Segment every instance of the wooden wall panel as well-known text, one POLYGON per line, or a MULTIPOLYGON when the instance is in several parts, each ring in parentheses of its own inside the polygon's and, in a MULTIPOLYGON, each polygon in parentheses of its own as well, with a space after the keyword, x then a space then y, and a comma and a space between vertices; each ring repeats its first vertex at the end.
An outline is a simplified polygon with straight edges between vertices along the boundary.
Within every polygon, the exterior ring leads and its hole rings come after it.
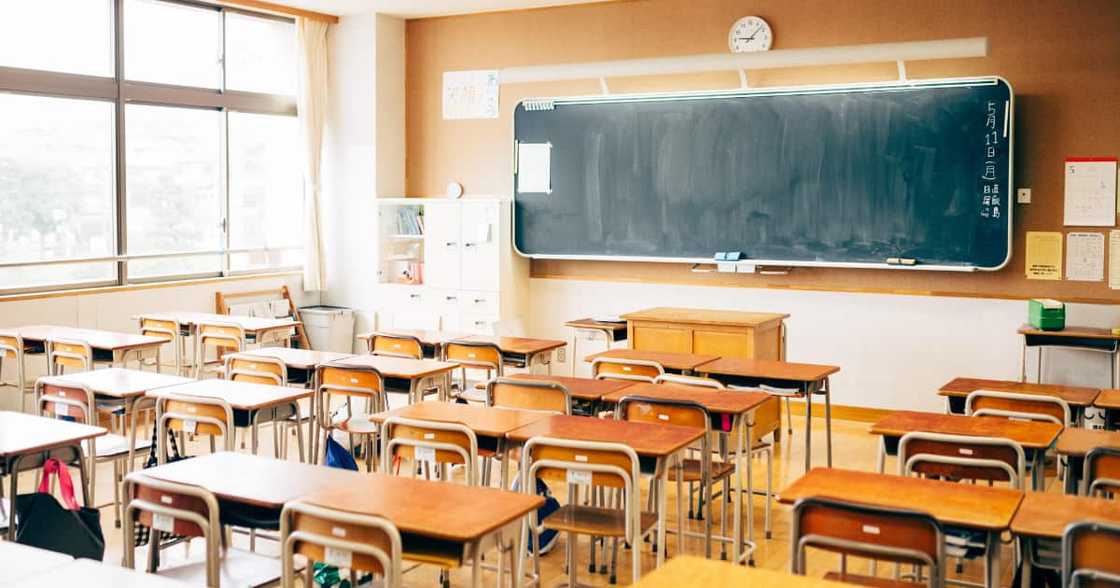
MULTIPOLYGON (((441 113, 441 78, 443 71, 614 59, 671 56, 725 51, 728 27, 741 15, 758 14, 769 20, 774 30, 776 49, 980 36, 990 37, 990 54, 988 58, 907 63, 908 73, 913 78, 1000 75, 1009 80, 1016 92, 1015 185, 1033 188, 1033 205, 1015 205, 1014 257, 1003 271, 977 274, 800 268, 785 276, 693 274, 685 264, 555 261, 533 261, 533 277, 653 281, 690 284, 1012 298, 1047 295, 1070 301, 1118 302, 1120 294, 1103 283, 1026 281, 1022 273, 1025 230, 1068 230, 1062 226, 1063 158, 1072 155, 1120 155, 1120 2, 1113 0, 754 0, 626 0, 596 4, 407 21, 406 39, 406 191, 412 195, 440 195, 448 181, 461 181, 468 194, 508 195, 512 188, 512 109, 521 97, 598 94, 597 80, 503 86, 499 120, 442 121, 441 113)), ((751 86, 761 86, 891 80, 897 75, 894 64, 776 70, 750 73, 751 86)), ((608 80, 612 92, 664 91, 735 88, 739 83, 737 75, 721 73, 608 80)))

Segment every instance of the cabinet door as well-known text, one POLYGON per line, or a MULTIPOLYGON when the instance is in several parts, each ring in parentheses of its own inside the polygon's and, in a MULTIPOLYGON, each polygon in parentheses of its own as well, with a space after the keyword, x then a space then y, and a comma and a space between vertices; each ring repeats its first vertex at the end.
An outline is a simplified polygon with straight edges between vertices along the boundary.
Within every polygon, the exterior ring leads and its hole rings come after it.
POLYGON ((439 288, 458 289, 460 285, 461 261, 461 242, 459 204, 454 202, 426 204, 424 217, 425 231, 425 254, 424 283, 429 286, 439 288))
POLYGON ((654 323, 635 323, 632 327, 632 343, 633 349, 645 351, 685 353, 693 353, 691 331, 687 328, 668 324, 654 323))
POLYGON ((499 287, 499 234, 500 230, 499 213, 501 206, 499 202, 475 202, 463 201, 462 206, 462 221, 461 228, 462 250, 461 283, 463 289, 497 291, 499 287))

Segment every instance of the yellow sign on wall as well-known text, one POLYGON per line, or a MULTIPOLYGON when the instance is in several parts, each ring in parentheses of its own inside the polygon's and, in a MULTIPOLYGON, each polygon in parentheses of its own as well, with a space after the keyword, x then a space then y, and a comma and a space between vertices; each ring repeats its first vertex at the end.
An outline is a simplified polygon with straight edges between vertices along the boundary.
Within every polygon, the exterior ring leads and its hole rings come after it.
POLYGON ((1027 279, 1046 280, 1058 280, 1062 279, 1063 255, 1063 234, 1059 232, 1045 232, 1029 231, 1026 235, 1026 250, 1025 273, 1027 279))

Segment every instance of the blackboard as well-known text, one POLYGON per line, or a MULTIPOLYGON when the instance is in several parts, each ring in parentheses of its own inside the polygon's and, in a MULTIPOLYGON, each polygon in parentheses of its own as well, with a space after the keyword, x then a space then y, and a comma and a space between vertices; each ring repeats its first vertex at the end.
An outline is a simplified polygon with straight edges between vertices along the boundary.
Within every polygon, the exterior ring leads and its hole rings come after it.
POLYGON ((521 192, 519 164, 514 165, 514 238, 516 249, 525 256, 547 258, 689 261, 710 260, 717 251, 740 251, 745 259, 771 264, 885 267, 899 259, 914 260, 916 269, 1000 269, 1011 256, 1012 89, 1000 77, 774 91, 754 90, 700 94, 624 96, 522 101, 514 115, 515 153, 519 144, 551 144, 549 192, 521 192))

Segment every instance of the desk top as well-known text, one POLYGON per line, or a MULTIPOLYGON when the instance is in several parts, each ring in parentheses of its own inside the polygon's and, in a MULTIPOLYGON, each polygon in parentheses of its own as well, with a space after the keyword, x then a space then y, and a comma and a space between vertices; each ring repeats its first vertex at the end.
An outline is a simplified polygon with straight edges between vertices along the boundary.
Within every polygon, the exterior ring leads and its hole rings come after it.
POLYGON ((375 332, 363 333, 358 335, 358 339, 367 341, 373 337, 377 333, 405 335, 417 338, 425 345, 438 345, 451 340, 468 337, 470 334, 456 332, 432 330, 395 328, 375 332))
POLYGON ((477 435, 488 437, 502 437, 512 431, 546 417, 545 413, 531 411, 435 401, 426 401, 371 415, 368 417, 372 422, 380 423, 392 416, 421 420, 463 424, 477 435))
POLYGON ((1059 398, 1074 406, 1090 406, 1097 397, 1100 390, 1096 388, 1045 384, 1039 384, 1006 380, 996 380, 976 378, 955 378, 941 387, 937 393, 942 396, 959 397, 966 397, 970 393, 977 390, 985 390, 1049 396, 1059 398))
POLYGON ((635 383, 633 382, 614 380, 599 380, 588 378, 570 377, 539 374, 530 374, 518 373, 504 376, 510 378, 560 383, 567 388, 574 400, 598 401, 604 396, 631 386, 635 383))
POLYGON ((70 561, 21 580, 4 586, 34 588, 48 585, 61 586, 111 586, 115 588, 186 588, 188 584, 160 575, 146 573, 121 567, 115 563, 101 562, 86 559, 70 560, 70 561))
POLYGON ((630 447, 641 456, 661 458, 670 455, 694 442, 705 434, 703 429, 665 424, 656 424, 577 416, 552 415, 510 432, 507 436, 511 441, 522 443, 534 437, 550 437, 570 440, 621 443, 630 447))
POLYGON ((1103 389, 1094 401, 1094 406, 1107 409, 1120 409, 1120 390, 1112 389, 1103 389))
POLYGON ((243 330, 250 333, 293 327, 301 323, 288 317, 279 318, 254 317, 239 315, 233 315, 184 311, 184 312, 171 311, 167 312, 146 314, 137 316, 151 319, 175 321, 184 325, 195 325, 201 323, 223 323, 240 325, 243 330))
POLYGON ((533 338, 477 335, 466 336, 465 340, 490 342, 498 346, 502 353, 529 355, 549 351, 566 346, 566 341, 533 338))
POLYGON ((0 411, 0 456, 5 458, 69 445, 88 439, 101 436, 108 432, 105 428, 14 412, 0 411))
POLYGON ((1120 525, 1120 501, 1093 497, 1076 496, 1047 492, 1027 492, 1012 522, 1011 529, 1015 534, 1043 538, 1060 539, 1069 524, 1085 520, 1094 520, 1120 525))
POLYGON ((591 329, 610 332, 627 331, 627 324, 624 322, 618 322, 598 321, 591 318, 582 318, 565 322, 564 326, 580 329, 591 329))
POLYGON ((242 353, 250 355, 276 358, 283 362, 288 368, 301 369, 313 369, 319 365, 351 357, 354 354, 282 347, 269 347, 267 348, 250 350, 242 353))
POLYGON ((138 471, 132 473, 177 483, 195 485, 206 489, 221 499, 268 508, 279 509, 287 502, 327 488, 355 485, 366 475, 358 472, 234 452, 218 452, 138 471))
POLYGON ((619 348, 597 353, 585 357, 585 362, 591 362, 597 357, 636 360, 653 361, 659 363, 664 369, 673 370, 694 370, 699 366, 716 360, 719 356, 686 353, 649 351, 619 348))
POLYGON ((779 493, 779 502, 793 505, 798 499, 806 497, 823 497, 892 508, 912 510, 927 513, 942 523, 961 527, 997 531, 1007 529, 1023 497, 1023 491, 918 478, 839 469, 815 468, 779 493))
POLYGON ((644 320, 648 321, 669 322, 757 327, 772 323, 780 322, 791 315, 782 313, 766 313, 730 310, 698 309, 667 307, 656 307, 624 314, 619 317, 628 321, 644 320))
POLYGON ((1075 326, 1067 325, 1063 330, 1049 331, 1042 330, 1028 324, 1024 324, 1019 328, 1017 332, 1022 335, 1063 337, 1089 339, 1096 339, 1120 341, 1120 335, 1113 334, 1111 328, 1106 328, 1082 326, 1075 326))
POLYGON ((1012 440, 1029 449, 1046 449, 1054 443, 1064 428, 1058 424, 1047 422, 1015 420, 991 416, 979 417, 947 414, 906 411, 895 411, 871 426, 870 433, 892 437, 900 437, 912 431, 994 438, 1004 438, 1012 440))
POLYGON ((119 351, 163 345, 167 341, 162 338, 103 330, 78 328, 62 326, 40 325, 34 325, 0 329, 0 334, 6 334, 19 335, 26 341, 42 342, 53 339, 68 339, 84 341, 93 348, 102 350, 119 351))
POLYGON ((1112 431, 1095 430, 1080 428, 1067 428, 1060 434, 1055 447, 1056 452, 1063 455, 1069 455, 1081 458, 1094 448, 1105 447, 1120 449, 1120 432, 1112 431))
POLYGON ((763 379, 770 380, 782 380, 805 383, 818 382, 831 375, 840 371, 840 367, 820 364, 795 363, 771 360, 736 358, 720 358, 697 367, 697 371, 703 374, 710 374, 763 379))
POLYGON ((402 533, 458 542, 469 542, 480 538, 540 507, 545 499, 535 495, 528 495, 491 488, 474 487, 453 483, 421 480, 374 473, 363 476, 357 481, 309 494, 303 498, 305 502, 351 513, 383 516, 391 520, 402 533))
POLYGON ((236 382, 220 379, 207 379, 148 391, 147 396, 158 398, 170 395, 178 395, 220 398, 237 410, 256 410, 284 404, 308 397, 314 392, 309 389, 244 382, 236 382))
POLYGON ((695 386, 691 386, 668 383, 660 384, 636 383, 629 387, 604 396, 604 402, 618 403, 624 397, 639 396, 665 400, 676 400, 697 402, 712 414, 726 414, 737 415, 753 410, 769 399, 770 395, 764 392, 740 390, 724 390, 695 386))
POLYGON ((427 359, 414 359, 389 356, 367 355, 353 356, 333 362, 337 365, 372 367, 378 370, 383 376, 388 377, 407 379, 416 379, 446 373, 455 369, 459 366, 453 363, 427 359))
POLYGON ((739 566, 726 561, 710 560, 695 556, 680 555, 669 560, 662 566, 645 575, 636 583, 632 584, 630 588, 710 588, 718 586, 750 586, 754 588, 841 588, 853 585, 810 576, 796 575, 786 572, 754 567, 739 566))
POLYGON ((193 382, 191 378, 153 372, 121 368, 108 368, 54 376, 49 379, 68 383, 84 385, 98 395, 119 398, 129 398, 140 396, 153 389, 193 382))
MULTIPOLYGON (((50 571, 74 561, 74 558, 64 554, 28 546, 8 541, 1 541, 0 546, 0 570, 3 570, 4 580, 4 585, 50 571)), ((44 582, 40 578, 39 587, 52 582, 44 582)))

